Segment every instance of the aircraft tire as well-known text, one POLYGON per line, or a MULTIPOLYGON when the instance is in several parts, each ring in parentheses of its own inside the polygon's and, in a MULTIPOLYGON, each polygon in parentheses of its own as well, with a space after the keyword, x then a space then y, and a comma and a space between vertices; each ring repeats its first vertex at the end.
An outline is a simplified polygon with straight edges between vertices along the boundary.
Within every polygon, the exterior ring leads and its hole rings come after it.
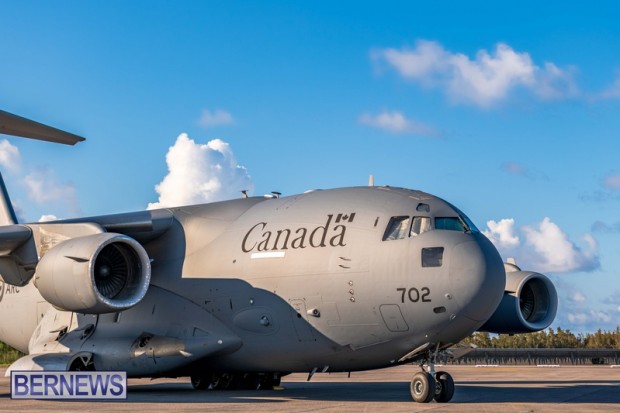
POLYGON ((231 374, 225 373, 221 373, 219 374, 214 374, 210 384, 210 388, 214 390, 230 390, 233 377, 231 374))
POLYGON ((198 375, 194 375, 190 377, 190 379, 192 386, 195 390, 204 390, 208 389, 211 383, 209 379, 207 377, 198 375))
POLYGON ((261 382, 261 378, 258 374, 254 373, 248 373, 244 375, 242 383, 242 389, 247 390, 257 390, 260 388, 261 382))
POLYGON ((452 398, 454 394, 455 387, 454 382, 450 374, 446 372, 440 371, 435 374, 435 381, 436 383, 434 397, 435 401, 441 403, 445 403, 449 402, 452 398))
POLYGON ((428 403, 434 398, 435 392, 435 380, 430 373, 422 372, 417 372, 413 377, 410 384, 410 392, 413 400, 419 403, 428 403))
POLYGON ((230 374, 230 380, 228 384, 225 388, 225 390, 242 390, 243 388, 243 374, 237 373, 234 373, 230 374))
POLYGON ((281 377, 278 375, 271 373, 266 375, 262 378, 260 385, 260 390, 273 390, 274 387, 276 387, 280 386, 281 382, 281 377))

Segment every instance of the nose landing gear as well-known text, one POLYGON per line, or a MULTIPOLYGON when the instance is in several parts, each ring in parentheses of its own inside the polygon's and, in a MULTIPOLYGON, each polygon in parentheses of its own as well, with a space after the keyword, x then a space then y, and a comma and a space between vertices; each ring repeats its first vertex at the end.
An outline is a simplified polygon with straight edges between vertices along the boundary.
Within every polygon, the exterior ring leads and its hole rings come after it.
POLYGON ((420 366, 422 371, 415 374, 412 379, 410 385, 410 392, 413 400, 419 403, 427 403, 434 399, 436 402, 443 403, 449 402, 453 398, 455 387, 454 382, 450 374, 444 371, 434 372, 436 353, 430 353, 426 360, 428 363, 428 372, 424 368, 424 361, 420 366))
POLYGON ((453 379, 449 373, 440 371, 440 372, 435 373, 435 390, 434 397, 435 401, 442 403, 449 402, 452 398, 454 394, 455 385, 453 379))

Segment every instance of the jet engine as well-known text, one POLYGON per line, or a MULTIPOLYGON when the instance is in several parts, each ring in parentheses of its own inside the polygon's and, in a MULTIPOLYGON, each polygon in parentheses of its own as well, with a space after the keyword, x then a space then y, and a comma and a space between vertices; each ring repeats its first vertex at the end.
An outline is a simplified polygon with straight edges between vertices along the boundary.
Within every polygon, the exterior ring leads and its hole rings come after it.
POLYGON ((533 332, 545 329, 552 323, 556 315, 558 302, 557 293, 553 283, 544 275, 528 271, 523 271, 514 264, 506 263, 506 285, 504 295, 498 307, 491 317, 479 330, 502 334, 513 334, 533 332))
POLYGON ((89 314, 97 314, 121 311, 132 307, 143 299, 149 286, 151 274, 150 260, 144 248, 135 240, 124 235, 112 233, 100 233, 93 235, 78 237, 63 241, 46 252, 37 265, 35 276, 35 284, 44 299, 59 309, 89 314))

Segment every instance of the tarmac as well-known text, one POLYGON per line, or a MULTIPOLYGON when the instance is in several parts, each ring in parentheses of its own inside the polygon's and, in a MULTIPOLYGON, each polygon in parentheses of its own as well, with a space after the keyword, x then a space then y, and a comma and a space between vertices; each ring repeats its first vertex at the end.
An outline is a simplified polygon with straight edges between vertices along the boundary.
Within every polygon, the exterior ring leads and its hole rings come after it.
POLYGON ((229 391, 193 390, 188 379, 128 379, 128 398, 123 401, 64 401, 14 400, 10 398, 9 378, 4 377, 5 368, 0 368, 0 411, 39 412, 57 411, 68 412, 76 411, 117 412, 137 411, 142 412, 250 411, 255 412, 478 412, 620 412, 620 367, 602 366, 488 366, 484 367, 449 365, 437 368, 452 373, 456 386, 455 395, 451 402, 446 404, 437 403, 419 404, 412 401, 409 391, 409 380, 420 367, 408 365, 381 370, 351 373, 350 379, 346 373, 316 373, 309 383, 306 374, 292 374, 282 379, 283 390, 229 391))

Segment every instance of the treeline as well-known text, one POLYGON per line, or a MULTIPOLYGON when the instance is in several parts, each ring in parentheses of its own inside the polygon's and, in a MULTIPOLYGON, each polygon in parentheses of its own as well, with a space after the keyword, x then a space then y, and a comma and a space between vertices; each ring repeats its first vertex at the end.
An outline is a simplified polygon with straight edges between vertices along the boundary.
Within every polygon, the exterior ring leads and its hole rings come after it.
POLYGON ((465 344, 473 344, 480 348, 564 348, 587 349, 620 349, 620 326, 613 331, 603 331, 599 329, 595 333, 575 334, 568 330, 564 330, 558 327, 555 331, 551 328, 534 333, 509 335, 505 334, 500 335, 490 334, 486 332, 476 332, 471 336, 461 342, 465 344))
POLYGON ((10 364, 14 361, 23 356, 24 354, 12 348, 6 344, 0 341, 0 365, 6 365, 10 364))

